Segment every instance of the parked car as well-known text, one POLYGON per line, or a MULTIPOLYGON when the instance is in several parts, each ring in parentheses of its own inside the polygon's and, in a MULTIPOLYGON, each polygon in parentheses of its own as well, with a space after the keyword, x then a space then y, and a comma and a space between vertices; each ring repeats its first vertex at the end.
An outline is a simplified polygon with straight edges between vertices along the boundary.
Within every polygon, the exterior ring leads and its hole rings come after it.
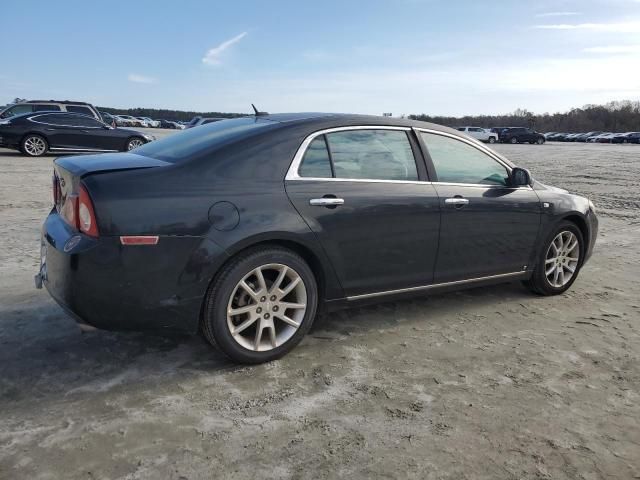
POLYGON ((603 132, 596 135, 591 135, 587 137, 585 141, 591 143, 600 143, 600 140, 608 138, 609 135, 612 135, 611 132, 603 132))
POLYGON ((43 111, 51 111, 70 112, 83 114, 91 116, 97 120, 102 121, 101 113, 91 104, 84 102, 67 101, 45 100, 32 100, 11 104, 4 108, 0 113, 0 119, 8 118, 17 115, 43 111))
POLYGON ((539 144, 540 145, 545 143, 545 137, 541 134, 529 128, 519 127, 504 128, 501 133, 500 141, 504 143, 510 143, 514 144, 521 143, 539 144))
POLYGON ((106 112, 101 112, 98 113, 100 113, 102 120, 105 124, 110 125, 114 127, 118 126, 116 120, 114 116, 106 112))
POLYGON ((191 122, 184 127, 187 128, 191 128, 219 121, 224 120, 224 118, 210 117, 200 117, 195 123, 191 122))
POLYGON ((615 136, 615 133, 604 133, 594 138, 596 139, 592 140, 596 143, 611 143, 612 138, 615 136))
POLYGON ((160 124, 160 128, 175 129, 177 129, 178 128, 175 122, 169 121, 164 119, 160 119, 162 120, 159 120, 160 124))
POLYGON ((629 132, 625 133, 621 133, 614 135, 612 139, 611 138, 611 143, 640 143, 640 142, 636 140, 640 140, 640 132, 629 132))
POLYGON ((143 122, 139 119, 130 115, 118 115, 121 119, 129 125, 126 126, 137 127, 144 127, 143 122))
POLYGON ((202 333, 236 362, 255 363, 277 359, 292 349, 312 326, 316 312, 412 294, 438 292, 457 288, 520 280, 539 295, 561 294, 571 286, 593 249, 598 226, 594 205, 587 199, 541 183, 494 151, 450 128, 416 121, 375 116, 308 114, 254 115, 221 121, 166 137, 128 153, 57 159, 54 164, 54 205, 42 230, 42 265, 34 280, 81 323, 104 329, 151 330, 202 333))
POLYGON ((201 116, 195 116, 189 122, 185 124, 185 128, 191 128, 191 127, 196 125, 203 117, 201 116))
POLYGON ((576 135, 575 140, 575 141, 585 143, 585 142, 589 142, 591 138, 598 136, 606 132, 596 131, 591 131, 593 132, 589 132, 576 135))
POLYGON ((478 127, 457 127, 456 129, 472 137, 484 142, 492 144, 498 142, 498 134, 490 131, 486 129, 478 127))
POLYGON ((50 152, 63 152, 68 153, 90 151, 128 151, 155 139, 151 136, 137 131, 111 127, 89 115, 58 112, 39 112, 14 116, 0 121, 0 146, 18 150, 27 156, 38 157, 50 152))
POLYGON ((135 117, 143 123, 142 127, 153 128, 157 128, 160 126, 160 122, 152 119, 148 117, 135 117))

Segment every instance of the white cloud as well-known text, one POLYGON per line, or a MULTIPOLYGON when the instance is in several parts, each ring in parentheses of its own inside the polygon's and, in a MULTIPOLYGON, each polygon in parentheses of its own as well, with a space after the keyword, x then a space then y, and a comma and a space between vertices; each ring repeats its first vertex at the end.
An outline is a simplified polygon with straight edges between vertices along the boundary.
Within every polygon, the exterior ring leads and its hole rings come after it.
POLYGON ((219 45, 207 51, 205 55, 202 59, 202 63, 209 65, 220 65, 221 63, 220 57, 222 53, 233 45, 238 42, 247 35, 247 32, 242 32, 242 33, 230 39, 223 42, 219 45))
POLYGON ((536 25, 533 27, 537 29, 554 30, 579 30, 597 32, 631 33, 640 33, 640 22, 620 22, 618 23, 592 23, 570 24, 554 24, 536 25))
POLYGON ((548 12, 536 14, 536 17, 541 17, 539 18, 548 17, 559 17, 574 16, 581 15, 581 13, 579 12, 565 11, 560 11, 558 12, 548 12))
POLYGON ((130 73, 127 78, 130 82, 146 84, 150 84, 157 83, 157 79, 155 78, 142 75, 134 73, 130 73))
POLYGON ((587 53, 619 54, 636 53, 640 53, 640 45, 625 45, 617 46, 603 46, 584 48, 583 51, 587 53))

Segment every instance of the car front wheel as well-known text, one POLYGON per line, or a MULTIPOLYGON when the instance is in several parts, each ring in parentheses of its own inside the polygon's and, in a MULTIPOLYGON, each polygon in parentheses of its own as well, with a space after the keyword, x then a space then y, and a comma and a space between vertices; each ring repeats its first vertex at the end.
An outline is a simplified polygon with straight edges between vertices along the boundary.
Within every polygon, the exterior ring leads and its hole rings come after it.
POLYGON ((580 230, 573 222, 562 222, 551 234, 543 246, 542 254, 540 255, 531 278, 524 283, 535 293, 542 295, 555 295, 560 294, 568 290, 576 279, 582 264, 584 252, 584 240, 580 230))
POLYGON ((488 143, 493 144, 497 141, 496 140, 495 137, 489 137, 488 142, 488 143))
POLYGON ((541 145, 545 143, 545 140, 542 138, 538 138, 536 142, 539 145, 541 145))
POLYGON ((206 339, 234 361, 251 364, 267 362, 282 357, 297 345, 312 325, 316 312, 318 297, 316 280, 312 271, 302 257, 292 251, 278 247, 260 247, 239 255, 224 267, 214 281, 207 296, 202 322, 202 330, 206 339))
POLYGON ((21 150, 25 155, 33 157, 38 157, 44 155, 48 151, 49 147, 47 140, 43 137, 39 135, 33 134, 29 134, 22 140, 21 145, 21 150))

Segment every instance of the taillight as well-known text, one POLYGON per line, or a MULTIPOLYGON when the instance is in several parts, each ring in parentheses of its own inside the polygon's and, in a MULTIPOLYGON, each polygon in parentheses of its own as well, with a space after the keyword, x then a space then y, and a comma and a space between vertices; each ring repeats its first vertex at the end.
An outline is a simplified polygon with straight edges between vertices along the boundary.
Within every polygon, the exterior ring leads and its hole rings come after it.
POLYGON ((96 237, 99 235, 93 206, 91 199, 85 187, 81 183, 80 188, 80 192, 78 204, 78 226, 79 230, 90 236, 96 237))
POLYGON ((79 194, 70 194, 66 196, 64 203, 61 207, 60 213, 63 218, 68 224, 89 236, 98 237, 99 235, 93 205, 86 188, 80 183, 79 194))

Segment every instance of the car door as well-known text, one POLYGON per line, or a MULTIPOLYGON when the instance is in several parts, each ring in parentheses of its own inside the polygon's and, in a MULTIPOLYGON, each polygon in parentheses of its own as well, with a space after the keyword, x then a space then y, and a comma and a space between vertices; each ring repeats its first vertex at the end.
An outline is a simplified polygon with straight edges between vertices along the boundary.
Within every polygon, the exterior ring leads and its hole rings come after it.
POLYGON ((396 127, 345 127, 316 133, 306 139, 293 162, 286 179, 286 190, 290 200, 320 241, 338 276, 345 293, 349 297, 424 285, 432 283, 439 236, 440 208, 436 191, 426 177, 426 168, 411 129, 396 127))
POLYGON ((422 130, 419 135, 426 153, 427 161, 433 169, 434 185, 440 199, 442 212, 440 234, 439 251, 435 269, 434 282, 440 283, 477 278, 501 274, 521 272, 529 267, 530 259, 535 247, 541 220, 541 204, 536 192, 528 186, 516 188, 509 186, 509 166, 488 149, 456 136, 434 131, 422 130))
POLYGON ((47 140, 50 148, 56 149, 75 148, 74 139, 77 128, 73 123, 68 114, 44 113, 35 115, 29 117, 29 121, 37 124, 40 130, 47 140))
POLYGON ((75 126, 72 141, 76 148, 91 150, 121 150, 124 142, 120 135, 117 135, 117 131, 96 120, 92 117, 77 114, 68 116, 73 117, 72 122, 75 126))

